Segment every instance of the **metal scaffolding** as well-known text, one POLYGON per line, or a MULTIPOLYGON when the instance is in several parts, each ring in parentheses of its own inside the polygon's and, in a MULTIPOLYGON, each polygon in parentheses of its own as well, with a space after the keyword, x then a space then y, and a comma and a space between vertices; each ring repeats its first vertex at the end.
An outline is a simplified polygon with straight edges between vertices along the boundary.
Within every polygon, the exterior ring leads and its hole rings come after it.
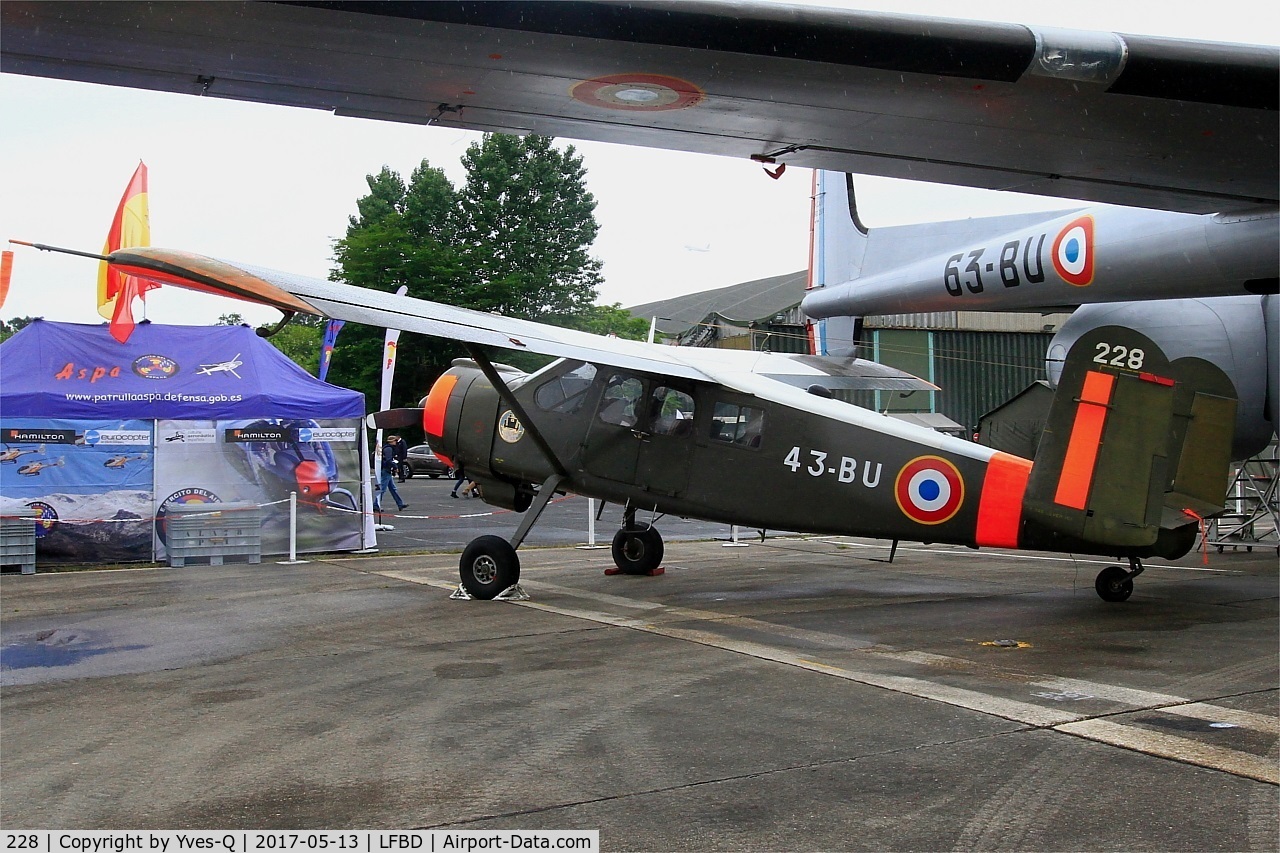
POLYGON ((1206 531, 1206 544, 1218 547, 1219 553, 1226 547, 1244 547, 1250 552, 1255 547, 1275 547, 1280 554, 1280 491, 1277 480, 1280 458, 1277 444, 1274 440, 1264 452, 1237 465, 1227 493, 1227 511, 1209 521, 1206 531))

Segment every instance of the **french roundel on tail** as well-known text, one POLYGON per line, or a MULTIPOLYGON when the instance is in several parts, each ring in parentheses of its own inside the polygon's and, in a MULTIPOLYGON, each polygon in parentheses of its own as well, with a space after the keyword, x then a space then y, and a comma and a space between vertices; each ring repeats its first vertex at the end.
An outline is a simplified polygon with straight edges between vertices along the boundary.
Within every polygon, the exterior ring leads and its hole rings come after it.
POLYGON ((1054 268, 1062 279, 1075 286, 1086 286, 1092 283, 1094 272, 1094 220, 1092 216, 1085 215, 1075 219, 1066 225, 1056 236, 1052 245, 1051 258, 1054 268))

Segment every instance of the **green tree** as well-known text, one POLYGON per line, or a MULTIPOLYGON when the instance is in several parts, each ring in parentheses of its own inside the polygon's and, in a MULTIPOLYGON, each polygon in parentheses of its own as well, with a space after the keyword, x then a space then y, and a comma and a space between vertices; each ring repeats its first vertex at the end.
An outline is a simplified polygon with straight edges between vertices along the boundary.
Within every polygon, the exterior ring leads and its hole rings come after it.
MULTIPOLYGON (((588 254, 599 228, 594 218, 595 200, 585 188, 582 160, 571 147, 557 151, 548 137, 489 135, 469 148, 462 160, 468 174, 464 186, 456 191, 442 171, 423 161, 406 182, 388 167, 367 178, 369 193, 357 201, 357 215, 350 217, 346 236, 336 242, 334 280, 390 292, 407 285, 409 296, 601 332, 643 337, 619 306, 595 306, 602 264, 588 254)), ((456 342, 405 333, 399 341, 393 406, 416 405, 437 376, 467 350, 456 342)), ((349 324, 343 332, 330 369, 330 381, 362 391, 372 407, 378 402, 384 329, 349 324)), ((493 357, 529 370, 539 366, 547 359, 501 351, 493 357)))
POLYGON ((590 311, 599 292, 601 262, 587 254, 599 230, 593 213, 597 203, 585 187, 585 169, 573 146, 557 151, 548 137, 489 134, 479 143, 473 143, 463 157, 468 179, 459 194, 460 233, 465 237, 465 261, 470 277, 461 295, 468 306, 512 316, 555 322, 590 311))
POLYGON ((633 340, 647 340, 650 323, 642 318, 633 315, 618 302, 611 305, 593 305, 587 311, 569 316, 563 324, 566 327, 601 335, 610 335, 633 340))
POLYGON ((8 321, 0 320, 0 342, 7 340, 32 322, 35 318, 28 316, 24 317, 16 317, 8 321))
POLYGON ((320 349, 327 320, 321 317, 300 314, 294 316, 289 323, 266 339, 272 345, 313 376, 318 375, 320 349))
MULTIPOLYGON (((423 161, 406 185, 398 174, 385 167, 376 175, 367 176, 370 193, 357 201, 358 215, 350 217, 346 236, 335 242, 336 267, 330 278, 390 293, 405 285, 409 296, 456 304, 454 293, 463 274, 456 245, 456 193, 444 173, 423 161)), ((363 392, 370 409, 379 405, 384 328, 348 323, 342 331, 330 366, 329 381, 363 392)), ((397 357, 397 376, 392 405, 415 405, 438 374, 464 350, 456 343, 407 334, 401 336, 397 357)))

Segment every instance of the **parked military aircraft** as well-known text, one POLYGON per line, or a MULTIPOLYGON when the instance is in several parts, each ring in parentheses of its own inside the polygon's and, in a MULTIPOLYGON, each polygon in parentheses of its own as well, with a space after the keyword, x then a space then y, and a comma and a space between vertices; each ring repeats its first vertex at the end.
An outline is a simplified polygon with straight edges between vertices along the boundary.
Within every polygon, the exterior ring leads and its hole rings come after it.
POLYGON ((377 414, 376 426, 396 429, 420 418, 432 449, 480 483, 485 501, 527 514, 510 541, 485 535, 470 543, 460 559, 461 582, 473 596, 491 598, 519 578, 518 547, 555 493, 568 490, 624 505, 624 522, 613 541, 613 559, 624 572, 645 572, 659 566, 664 545, 651 520, 664 513, 754 527, 949 543, 1112 555, 1129 561, 1099 573, 1095 589, 1109 602, 1127 599, 1145 556, 1177 558, 1194 545, 1198 520, 1223 510, 1235 401, 1232 383, 1222 371, 1200 358, 1167 359, 1153 342, 1132 330, 1109 326, 1085 334, 1067 359, 1035 463, 832 399, 829 388, 922 388, 929 384, 863 360, 663 346, 606 337, 152 247, 136 247, 106 257, 124 273, 273 306, 290 315, 298 311, 459 340, 467 344, 472 360, 452 367, 435 383, 419 408, 377 414), (481 348, 482 344, 561 357, 535 374, 503 375, 481 348))
POLYGON ((815 173, 814 285, 802 302, 803 313, 822 322, 814 336, 815 352, 851 355, 859 335, 856 318, 871 315, 945 311, 1066 310, 1081 305, 1050 342, 1048 377, 1056 384, 1066 352, 1085 334, 1101 325, 1120 325, 1137 330, 1157 343, 1169 357, 1198 356, 1215 364, 1230 377, 1239 400, 1232 458, 1245 459, 1265 448, 1280 420, 1280 298, 1276 295, 1280 242, 1275 208, 1240 216, 1186 214, 1105 206, 867 229, 858 213, 852 176, 828 172, 815 173), (1195 293, 1199 298, 1166 298, 1195 293))
MULTIPOLYGON (((921 232, 949 249, 916 245, 912 263, 878 277, 867 267, 853 288, 837 269, 805 306, 815 316, 897 311, 1017 309, 1035 306, 1239 294, 1242 302, 1123 309, 1123 317, 1178 357, 1215 325, 1231 330, 1207 354, 1237 379, 1243 403, 1237 454, 1256 446, 1262 414, 1275 426, 1280 394, 1274 369, 1268 378, 1246 355, 1280 306, 1253 298, 1277 290, 1277 205, 1280 201, 1280 48, 789 5, 781 2, 666 0, 638 3, 590 2, 273 3, 7 2, 0 6, 0 61, 3 71, 320 109, 347 116, 678 148, 789 165, 1007 190, 1181 212, 1160 214, 1110 208, 1068 210, 1060 218, 1016 217, 946 233, 921 232), (1261 385, 1267 386, 1272 411, 1263 413, 1261 385)), ((1086 309, 1071 324, 1075 331, 1118 320, 1086 309)), ((1267 336, 1269 363, 1277 364, 1277 332, 1267 336)))

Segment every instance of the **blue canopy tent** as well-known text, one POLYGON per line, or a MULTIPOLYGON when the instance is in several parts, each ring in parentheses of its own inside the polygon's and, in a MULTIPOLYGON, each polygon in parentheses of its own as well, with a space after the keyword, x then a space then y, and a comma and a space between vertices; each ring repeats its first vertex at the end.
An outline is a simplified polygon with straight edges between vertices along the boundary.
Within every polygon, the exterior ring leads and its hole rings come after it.
POLYGON ((361 496, 366 482, 362 395, 313 378, 246 326, 168 326, 140 323, 126 345, 113 340, 105 325, 81 325, 35 320, 0 347, 0 512, 36 509, 43 515, 36 558, 87 561, 160 559, 164 554, 166 508, 184 503, 253 502, 264 509, 263 549, 277 554, 288 550, 288 496, 294 491, 301 505, 297 530, 299 550, 351 550, 366 545, 361 496))

